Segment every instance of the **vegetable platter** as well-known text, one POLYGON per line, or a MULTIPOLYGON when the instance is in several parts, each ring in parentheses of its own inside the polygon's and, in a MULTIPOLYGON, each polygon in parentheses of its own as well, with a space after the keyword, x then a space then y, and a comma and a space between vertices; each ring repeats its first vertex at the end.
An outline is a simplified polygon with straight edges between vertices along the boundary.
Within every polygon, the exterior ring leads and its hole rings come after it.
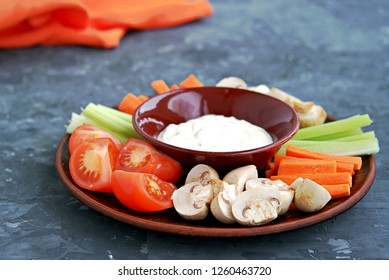
MULTIPOLYGON (((311 102, 305 102, 278 90, 276 94, 299 112, 302 128, 290 142, 304 150, 305 148, 316 150, 319 154, 324 149, 335 151, 341 142, 336 140, 353 141, 344 146, 350 147, 346 154, 357 156, 362 162, 356 170, 352 170, 352 180, 348 193, 340 189, 331 194, 340 196, 331 198, 330 194, 326 191, 328 198, 320 208, 312 212, 295 209, 298 201, 294 200, 282 214, 262 224, 244 226, 240 223, 225 222, 216 215, 206 215, 200 219, 185 219, 173 202, 174 193, 178 193, 177 189, 183 186, 183 171, 176 162, 165 158, 156 151, 151 154, 164 164, 162 168, 148 165, 147 169, 139 169, 139 164, 142 165, 142 155, 133 146, 142 143, 131 125, 131 114, 143 102, 150 97, 138 97, 131 93, 124 97, 116 110, 105 106, 90 104, 83 110, 83 114, 72 114, 72 118, 67 128, 68 132, 61 140, 57 148, 55 164, 61 180, 70 193, 86 205, 102 214, 122 222, 145 229, 181 235, 216 237, 233 237, 263 235, 278 233, 306 227, 325 221, 349 209, 359 202, 370 189, 374 181, 376 170, 374 154, 379 151, 378 142, 373 132, 364 133, 360 132, 344 135, 335 128, 343 126, 332 117, 327 115, 323 108, 311 102), (122 158, 122 163, 110 160, 108 153, 101 153, 104 157, 89 156, 89 160, 84 160, 91 142, 81 138, 92 133, 78 128, 85 123, 96 128, 104 136, 93 145, 102 146, 110 146, 105 151, 116 151, 122 158), (139 191, 140 180, 158 188, 150 188, 159 192, 153 196, 158 198, 151 201, 139 191), (95 167, 96 162, 103 165, 112 164, 112 170, 121 169, 105 176, 93 173, 90 169, 95 167), (320 124, 334 123, 336 139, 326 139, 327 135, 320 136, 320 124), (87 177, 99 178, 99 182, 91 184, 86 181, 87 177), (72 137, 78 130, 82 130, 82 137, 72 137), (123 120, 121 112, 127 112, 130 118, 123 120), (303 133, 316 136, 307 141, 303 133), (366 143, 365 147, 358 147, 356 143, 366 143), (138 190, 128 193, 129 188, 138 190), (84 166, 76 167, 82 161, 84 166), (109 135, 114 135, 108 142, 109 135), (173 170, 171 174, 165 170, 173 170), (129 200, 128 197, 137 197, 129 200), (307 127, 311 128, 303 131, 307 127)), ((203 86, 194 75, 190 76, 180 84, 169 87, 161 79, 150 84, 158 95, 182 87, 203 86)), ((296 165, 296 161, 284 161, 279 166, 280 171, 293 173, 302 168, 312 168, 310 160, 305 159, 296 165)), ((224 86, 240 86, 247 87, 242 79, 231 77, 218 82, 224 86)), ((265 175, 270 179, 286 179, 285 175, 274 173, 274 162, 265 175)), ((355 121, 364 126, 371 124, 367 115, 355 121)), ((334 168, 333 163, 328 160, 320 162, 320 168, 334 168)), ((280 150, 279 157, 286 157, 287 145, 280 150)), ((256 87, 260 92, 268 90, 261 85, 256 87)), ((353 120, 346 120, 345 126, 352 124, 353 120)), ((92 150, 99 150, 98 146, 92 150)), ((293 185, 291 180, 288 184, 293 185)))

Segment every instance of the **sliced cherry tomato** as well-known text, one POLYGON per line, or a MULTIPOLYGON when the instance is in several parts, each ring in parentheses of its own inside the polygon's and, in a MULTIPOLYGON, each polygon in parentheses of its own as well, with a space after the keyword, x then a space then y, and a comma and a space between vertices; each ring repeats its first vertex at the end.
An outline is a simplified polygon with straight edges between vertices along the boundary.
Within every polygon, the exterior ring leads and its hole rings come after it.
POLYGON ((98 138, 110 138, 114 143, 117 147, 119 149, 120 149, 122 144, 119 140, 109 133, 108 132, 101 129, 93 126, 89 124, 83 124, 79 126, 72 132, 72 133, 69 140, 69 149, 70 153, 72 153, 75 147, 79 144, 85 141, 92 140, 98 138))
POLYGON ((111 139, 107 138, 97 138, 97 139, 86 141, 76 146, 72 154, 70 155, 69 164, 70 173, 72 178, 78 186, 92 191, 112 193, 111 182, 112 173, 114 169, 114 165, 118 155, 118 149, 111 139))
POLYGON ((114 170, 112 177, 112 185, 113 193, 120 202, 127 207, 133 210, 144 212, 152 212, 161 211, 173 207, 173 204, 171 199, 172 193, 178 188, 171 183, 162 180, 153 174, 149 174, 136 172, 129 172, 121 170, 114 170))
POLYGON ((116 169, 133 172, 137 172, 153 174, 165 181, 175 184, 183 175, 183 169, 179 162, 159 151, 153 146, 146 141, 133 138, 130 138, 122 147, 119 151, 119 155, 116 164, 116 169))

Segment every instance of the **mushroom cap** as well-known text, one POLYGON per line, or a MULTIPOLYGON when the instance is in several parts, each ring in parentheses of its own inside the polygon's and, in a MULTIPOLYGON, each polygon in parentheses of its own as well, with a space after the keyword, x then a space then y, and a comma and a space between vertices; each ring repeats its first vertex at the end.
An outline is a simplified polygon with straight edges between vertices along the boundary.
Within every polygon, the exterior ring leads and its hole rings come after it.
POLYGON ((320 210, 331 200, 331 196, 329 192, 325 188, 313 181, 309 179, 303 179, 303 182, 296 188, 293 202, 297 209, 304 212, 315 212, 320 210))
POLYGON ((246 82, 242 79, 238 77, 232 76, 228 77, 226 77, 219 81, 216 85, 218 87, 224 87, 237 88, 241 88, 246 89, 247 87, 247 86, 246 82))
POLYGON ((207 217, 209 210, 209 205, 213 199, 213 195, 212 186, 208 184, 205 186, 198 182, 191 182, 179 188, 173 192, 172 198, 174 207, 178 214, 184 218, 190 220, 201 220, 207 217))
POLYGON ((267 178, 259 178, 255 179, 247 180, 246 185, 246 190, 266 187, 269 188, 275 188, 280 192, 281 198, 280 205, 278 208, 278 214, 279 216, 285 214, 289 209, 294 197, 294 189, 285 183, 281 180, 271 180, 267 178))
POLYGON ((238 194, 235 200, 232 205, 232 213, 236 221, 240 224, 248 226, 255 226, 267 224, 278 217, 278 208, 280 204, 281 198, 280 192, 276 189, 265 187, 260 188, 256 188, 247 190, 238 194))
POLYGON ((185 184, 193 182, 199 182, 205 185, 209 184, 210 181, 215 180, 219 180, 219 176, 216 170, 210 166, 205 164, 199 164, 195 166, 188 172, 185 182, 185 184))
POLYGON ((248 87, 249 90, 255 91, 259 93, 265 94, 269 94, 270 93, 270 89, 267 85, 263 84, 258 84, 260 85, 248 87))
POLYGON ((226 224, 231 224, 236 223, 232 213, 232 204, 238 193, 237 185, 231 184, 226 183, 224 180, 220 191, 212 201, 210 207, 210 209, 215 218, 219 221, 226 224))
POLYGON ((300 120, 300 127, 307 127, 316 125, 324 123, 327 117, 327 113, 323 108, 322 106, 318 105, 314 105, 309 111, 301 113, 297 112, 300 120))
POLYGON ((255 165, 247 165, 245 166, 239 167, 230 171, 223 177, 223 181, 225 181, 230 184, 234 184, 238 186, 238 191, 241 192, 244 190, 246 182, 251 179, 259 178, 258 177, 258 173, 257 169, 255 165))

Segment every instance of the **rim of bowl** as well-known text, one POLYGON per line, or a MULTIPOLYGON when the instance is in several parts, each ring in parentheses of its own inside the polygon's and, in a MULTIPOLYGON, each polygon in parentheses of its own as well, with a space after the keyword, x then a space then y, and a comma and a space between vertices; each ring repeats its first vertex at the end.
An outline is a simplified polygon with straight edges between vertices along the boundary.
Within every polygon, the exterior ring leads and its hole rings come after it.
MULTIPOLYGON (((233 156, 240 155, 251 154, 255 152, 259 152, 268 150, 273 149, 278 149, 284 144, 292 138, 297 132, 299 128, 300 123, 299 118, 296 111, 290 106, 284 102, 276 98, 269 95, 263 94, 264 97, 272 99, 281 104, 289 109, 293 116, 292 121, 293 119, 292 127, 291 131, 287 135, 282 138, 278 139, 274 142, 270 144, 260 147, 246 150, 218 152, 208 151, 195 150, 176 146, 163 142, 152 136, 144 132, 139 126, 136 120, 139 116, 138 116, 142 106, 148 102, 152 99, 159 98, 164 98, 159 95, 155 95, 151 97, 143 103, 135 110, 132 121, 134 128, 139 135, 145 139, 153 144, 155 143, 160 146, 174 150, 180 152, 184 152, 198 155, 207 156, 233 156)), ((167 92, 162 94, 166 97, 171 95, 188 91, 198 90, 198 88, 188 88, 186 89, 180 89, 167 92)), ((231 89, 241 91, 246 91, 253 92, 246 89, 235 88, 221 87, 216 87, 223 89, 231 89)), ((204 86, 204 88, 215 88, 215 86, 204 86)))

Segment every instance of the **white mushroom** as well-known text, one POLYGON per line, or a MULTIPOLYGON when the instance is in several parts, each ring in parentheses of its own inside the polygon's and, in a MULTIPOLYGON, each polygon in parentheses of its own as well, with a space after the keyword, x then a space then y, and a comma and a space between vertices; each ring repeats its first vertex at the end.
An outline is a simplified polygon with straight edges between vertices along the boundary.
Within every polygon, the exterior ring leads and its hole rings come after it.
POLYGON ((249 89, 263 94, 267 94, 267 96, 270 92, 270 88, 267 85, 261 84, 256 86, 250 87, 247 88, 249 89))
POLYGON ((270 95, 285 102, 295 109, 299 117, 300 123, 300 127, 306 127, 321 124, 325 122, 327 115, 326 111, 320 106, 315 104, 314 102, 305 102, 292 95, 272 86, 269 95, 270 95))
POLYGON ((316 125, 324 123, 327 117, 327 114, 325 110, 319 105, 314 105, 309 111, 302 113, 297 112, 299 116, 300 123, 300 127, 307 127, 316 125))
POLYGON ((188 173, 185 181, 185 185, 191 182, 199 182, 205 185, 209 184, 209 181, 214 180, 218 180, 219 176, 216 170, 210 166, 205 164, 198 164, 192 168, 188 173))
POLYGON ((213 198, 213 192, 211 184, 205 185, 205 186, 198 182, 191 182, 179 188, 173 192, 172 198, 174 207, 178 214, 184 218, 190 220, 201 220, 207 217, 209 210, 209 205, 213 198))
POLYGON ((246 181, 250 180, 251 179, 258 178, 258 173, 257 169, 255 165, 247 165, 234 169, 226 174, 223 178, 223 181, 225 181, 230 184, 234 184, 237 185, 239 193, 240 191, 241 193, 244 189, 246 181))
POLYGON ((278 208, 280 204, 281 198, 280 192, 276 189, 265 187, 261 187, 263 188, 258 188, 247 190, 238 194, 235 200, 232 205, 232 213, 236 221, 240 224, 250 226, 255 226, 267 224, 278 217, 278 208))
POLYGON ((249 89, 257 92, 269 95, 278 99, 286 103, 295 109, 299 117, 300 123, 300 127, 306 127, 320 124, 324 123, 327 117, 327 112, 321 106, 314 103, 310 101, 306 102, 290 94, 275 87, 272 87, 268 90, 261 85, 254 87, 249 87, 249 89))
POLYGON ((220 190, 222 182, 220 179, 218 174, 216 170, 210 166, 205 164, 199 164, 195 166, 188 172, 185 182, 185 185, 189 183, 196 182, 198 182, 203 185, 211 185, 214 196, 218 195, 217 194, 220 190))
POLYGON ((223 181, 220 192, 216 196, 211 202, 210 209, 215 218, 219 221, 223 223, 230 224, 236 223, 232 213, 232 204, 238 194, 238 190, 236 184, 228 184, 227 182, 223 181))
POLYGON ((295 191, 304 181, 304 179, 300 177, 298 178, 293 182, 292 183, 291 185, 290 183, 290 187, 294 189, 295 191))
POLYGON ((238 77, 231 76, 229 77, 223 78, 223 79, 219 81, 216 85, 218 87, 224 87, 237 88, 241 88, 246 89, 247 87, 247 86, 246 82, 242 79, 238 77))
POLYGON ((252 179, 247 181, 245 186, 246 190, 260 188, 260 187, 264 187, 275 188, 280 191, 281 197, 281 201, 280 205, 278 209, 278 214, 279 216, 285 214, 289 209, 294 197, 294 189, 285 183, 281 180, 271 180, 267 178, 259 178, 255 179, 252 179))
POLYGON ((313 181, 309 179, 298 179, 299 181, 294 185, 297 185, 293 202, 297 209, 306 212, 315 212, 320 210, 330 201, 331 197, 330 193, 324 188, 320 185, 313 181))

